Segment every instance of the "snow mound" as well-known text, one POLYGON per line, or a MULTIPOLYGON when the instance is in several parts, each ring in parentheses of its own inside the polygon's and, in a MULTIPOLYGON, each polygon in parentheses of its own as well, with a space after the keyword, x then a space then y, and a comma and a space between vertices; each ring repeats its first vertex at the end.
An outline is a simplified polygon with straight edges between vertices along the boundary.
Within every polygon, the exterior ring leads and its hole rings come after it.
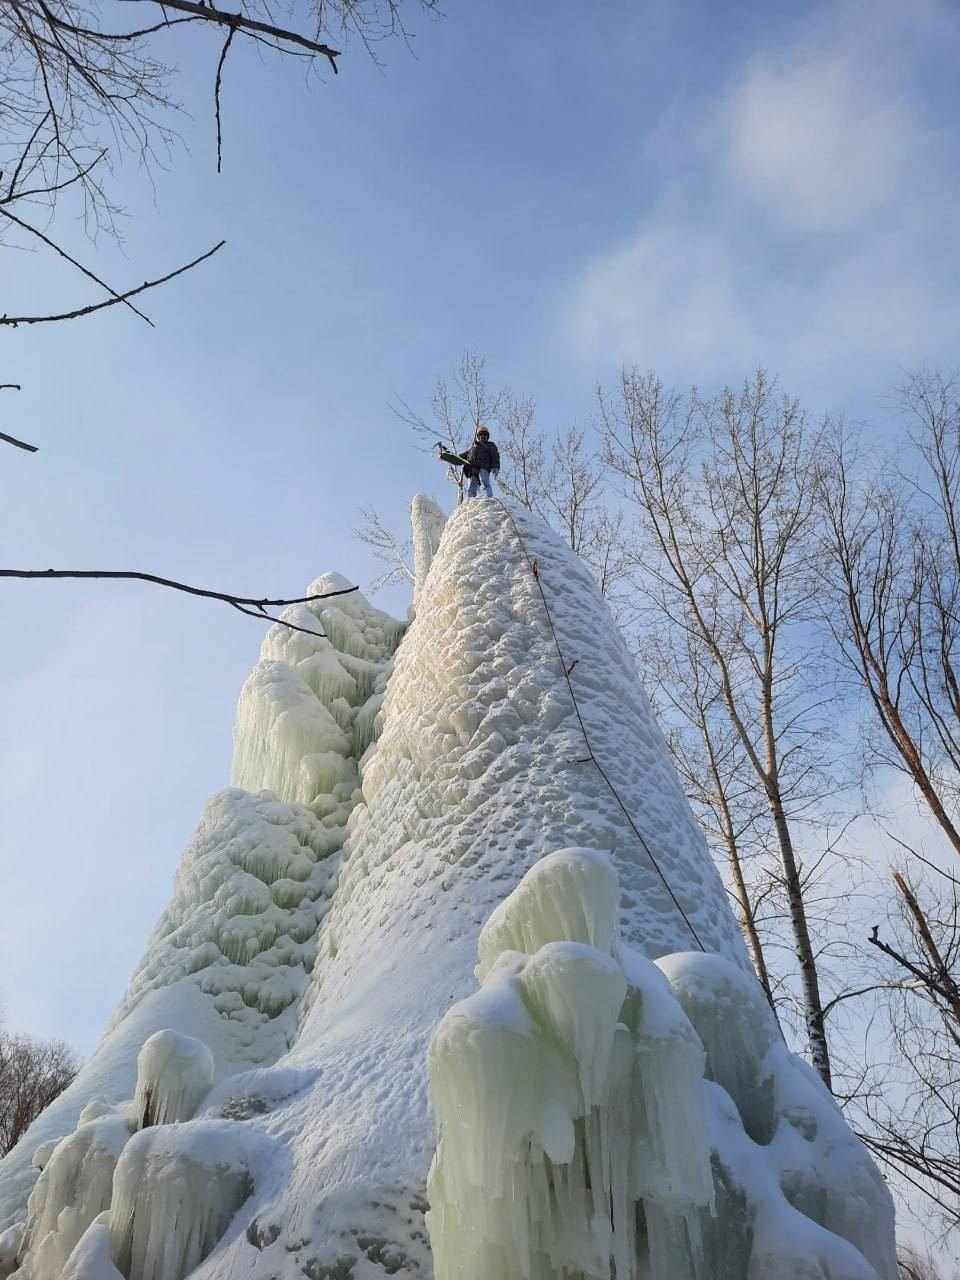
POLYGON ((891 1280, 896 1276, 893 1202, 886 1184, 860 1140, 850 1130, 836 1102, 811 1066, 785 1047, 759 984, 719 957, 686 952, 657 961, 705 1047, 711 1104, 711 1135, 717 1158, 726 1172, 725 1185, 738 1184, 755 1224, 750 1280, 776 1280, 811 1275, 820 1280, 842 1280, 878 1276, 891 1280))
POLYGON ((62 1280, 125 1280, 113 1264, 110 1248, 109 1230, 108 1226, 109 1214, 105 1213, 98 1216, 83 1235, 73 1252, 63 1274, 62 1280))
POLYGON ((8 1228, 0 1234, 0 1280, 6 1280, 17 1267, 17 1261, 24 1233, 24 1224, 18 1223, 8 1228))

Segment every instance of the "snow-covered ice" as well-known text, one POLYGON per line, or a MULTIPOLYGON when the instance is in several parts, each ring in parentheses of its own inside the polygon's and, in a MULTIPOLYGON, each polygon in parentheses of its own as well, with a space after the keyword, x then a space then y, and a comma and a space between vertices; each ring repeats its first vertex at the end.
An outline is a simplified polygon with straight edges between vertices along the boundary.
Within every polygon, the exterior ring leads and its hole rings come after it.
MULTIPOLYGON (((232 787, 214 796, 178 871, 173 895, 96 1054, 0 1166, 0 1273, 12 1263, 44 1280, 42 1246, 72 1280, 375 1280, 386 1275, 495 1280, 610 1280, 672 1280, 893 1280, 892 1208, 882 1180, 814 1073, 785 1049, 751 972, 743 943, 627 651, 585 567, 533 516, 513 513, 549 600, 563 656, 594 751, 644 837, 640 842, 587 752, 538 586, 509 516, 498 502, 465 503, 445 523, 432 503, 415 503, 416 611, 408 630, 356 594, 291 607, 286 619, 318 636, 273 626, 239 701, 232 787), (144 1077, 166 1099, 159 1122, 137 1133, 137 1057, 157 1031, 173 1057, 148 1052, 144 1077), (165 1033, 207 1045, 211 1064, 192 1074, 204 1054, 165 1033), (40 1176, 44 1203, 27 1196, 40 1176)), ((348 585, 331 573, 311 585, 315 593, 348 585)))

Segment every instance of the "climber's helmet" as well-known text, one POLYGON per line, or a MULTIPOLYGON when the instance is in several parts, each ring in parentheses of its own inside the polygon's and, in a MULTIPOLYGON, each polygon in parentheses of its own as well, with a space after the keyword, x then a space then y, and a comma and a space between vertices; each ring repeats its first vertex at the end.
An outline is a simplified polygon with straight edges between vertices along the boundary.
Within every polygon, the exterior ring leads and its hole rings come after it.
POLYGON ((479 439, 484 440, 489 439, 489 430, 485 427, 480 427, 477 433, 479 439))

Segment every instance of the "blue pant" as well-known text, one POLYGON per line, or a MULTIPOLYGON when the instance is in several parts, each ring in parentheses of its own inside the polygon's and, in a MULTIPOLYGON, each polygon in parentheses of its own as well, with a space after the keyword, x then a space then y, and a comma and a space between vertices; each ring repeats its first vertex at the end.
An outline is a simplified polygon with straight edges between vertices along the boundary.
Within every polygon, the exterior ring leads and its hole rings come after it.
POLYGON ((490 478, 491 474, 489 470, 479 470, 479 476, 475 473, 471 478, 468 491, 468 495, 471 499, 477 497, 479 492, 479 485, 482 484, 486 496, 492 498, 493 494, 490 478))

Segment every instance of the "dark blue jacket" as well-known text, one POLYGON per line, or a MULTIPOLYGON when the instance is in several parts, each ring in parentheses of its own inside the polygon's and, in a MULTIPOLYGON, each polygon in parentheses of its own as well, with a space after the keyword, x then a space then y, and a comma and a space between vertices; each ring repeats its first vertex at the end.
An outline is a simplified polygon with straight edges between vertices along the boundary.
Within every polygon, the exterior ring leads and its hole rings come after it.
POLYGON ((468 474, 474 470, 500 471, 500 456, 496 445, 491 441, 483 441, 477 440, 469 449, 465 451, 463 456, 467 458, 471 468, 465 469, 468 474))

